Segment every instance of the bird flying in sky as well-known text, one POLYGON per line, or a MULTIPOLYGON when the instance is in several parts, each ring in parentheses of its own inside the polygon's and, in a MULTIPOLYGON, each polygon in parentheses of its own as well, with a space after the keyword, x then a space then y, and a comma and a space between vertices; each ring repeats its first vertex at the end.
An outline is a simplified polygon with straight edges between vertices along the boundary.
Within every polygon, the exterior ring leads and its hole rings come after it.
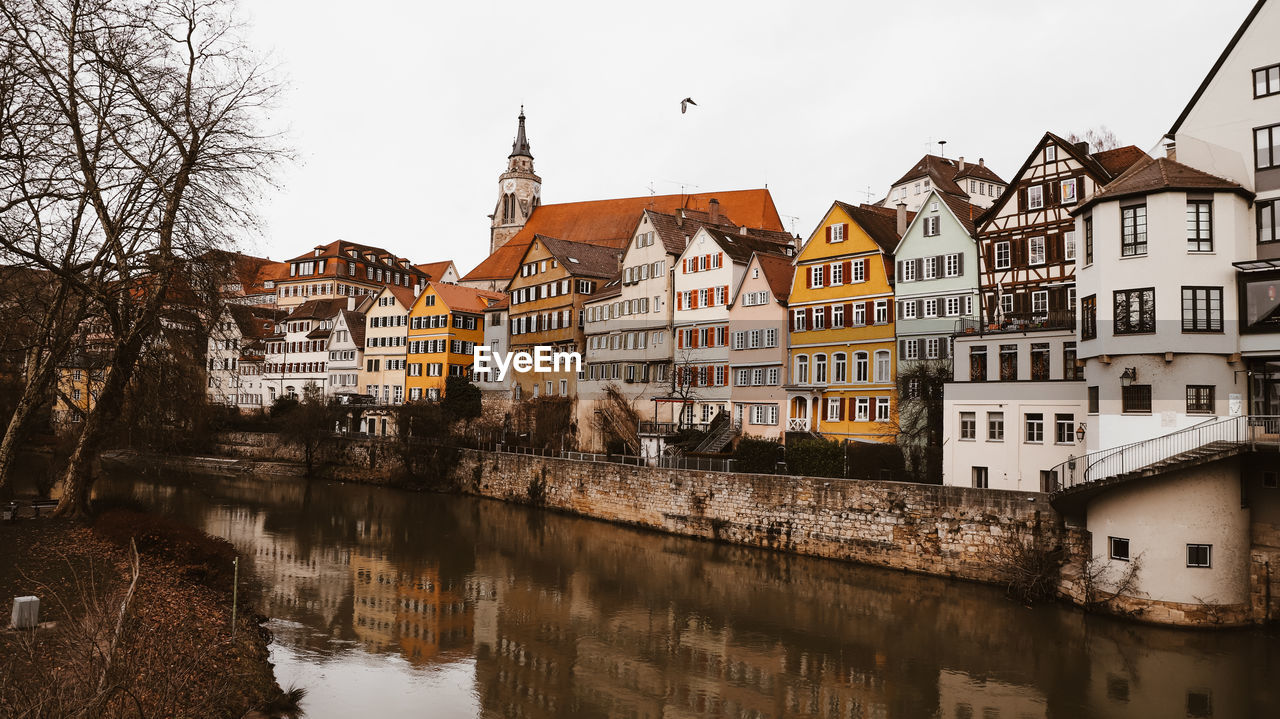
POLYGON ((681 110, 682 114, 686 114, 688 105, 697 105, 696 101, 693 101, 691 97, 687 97, 681 101, 681 110))

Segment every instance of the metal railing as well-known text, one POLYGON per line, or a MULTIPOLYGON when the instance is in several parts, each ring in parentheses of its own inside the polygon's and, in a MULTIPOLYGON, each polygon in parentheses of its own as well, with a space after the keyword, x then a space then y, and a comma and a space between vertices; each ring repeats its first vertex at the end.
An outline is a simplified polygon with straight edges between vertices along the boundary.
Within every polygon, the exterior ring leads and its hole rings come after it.
POLYGON ((972 334, 982 335, 992 333, 1015 332, 1044 329, 1074 329, 1076 325, 1076 314, 1074 310, 1053 310, 1040 312, 1009 312, 992 319, 962 317, 956 321, 954 332, 955 335, 972 334))
POLYGON ((1224 420, 1214 419, 1165 435, 1095 452, 1069 459, 1053 469, 1053 484, 1050 491, 1059 491, 1083 484, 1117 477, 1144 469, 1186 453, 1215 444, 1249 446, 1280 444, 1280 416, 1235 416, 1224 420))
POLYGON ((679 424, 674 422, 639 421, 638 433, 642 435, 673 435, 677 433, 679 429, 679 424))

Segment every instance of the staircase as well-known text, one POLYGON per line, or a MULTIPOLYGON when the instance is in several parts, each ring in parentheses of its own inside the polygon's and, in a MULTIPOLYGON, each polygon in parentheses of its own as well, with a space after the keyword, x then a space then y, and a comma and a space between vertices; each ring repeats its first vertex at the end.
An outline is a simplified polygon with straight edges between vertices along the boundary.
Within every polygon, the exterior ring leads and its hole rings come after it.
POLYGON ((1213 419, 1173 433, 1123 446, 1099 451, 1071 459, 1053 468, 1053 486, 1047 488, 1055 502, 1061 497, 1084 493, 1120 482, 1204 464, 1248 451, 1256 451, 1259 447, 1280 449, 1280 416, 1240 416, 1223 420, 1213 419))
POLYGON ((693 450, 692 454, 700 454, 717 453, 724 449, 737 435, 740 430, 740 425, 732 420, 728 412, 719 412, 709 425, 706 438, 693 450))

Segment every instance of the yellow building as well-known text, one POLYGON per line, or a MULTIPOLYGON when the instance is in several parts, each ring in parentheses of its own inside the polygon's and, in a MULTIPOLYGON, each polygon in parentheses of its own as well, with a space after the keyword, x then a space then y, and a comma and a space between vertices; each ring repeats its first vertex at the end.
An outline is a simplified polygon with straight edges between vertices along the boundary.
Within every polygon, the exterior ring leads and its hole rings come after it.
POLYGON ((865 441, 892 441, 896 433, 895 342, 893 287, 893 250, 906 223, 905 210, 898 216, 891 210, 835 202, 797 256, 789 302, 789 338, 790 384, 786 386, 788 402, 787 431, 814 432, 831 439, 865 441))
POLYGON ((483 342, 485 310, 506 297, 501 293, 442 283, 430 282, 419 295, 409 311, 408 345, 406 379, 409 400, 437 399, 443 396, 447 376, 471 377, 474 346, 483 342))
POLYGON ((69 358, 58 369, 58 378, 53 413, 56 422, 81 422, 93 408, 104 383, 104 361, 100 358, 77 353, 69 358))

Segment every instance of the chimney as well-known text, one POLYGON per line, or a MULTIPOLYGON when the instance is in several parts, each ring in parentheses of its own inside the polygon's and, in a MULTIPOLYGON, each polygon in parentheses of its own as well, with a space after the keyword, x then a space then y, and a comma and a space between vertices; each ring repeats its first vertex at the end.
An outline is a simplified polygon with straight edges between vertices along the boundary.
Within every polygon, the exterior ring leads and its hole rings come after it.
POLYGON ((1086 155, 1090 155, 1090 146, 1087 141, 1083 141, 1075 143, 1076 148, 1082 153, 1086 155))
POLYGON ((979 160, 979 167, 985 167, 985 162, 984 158, 980 157, 979 160))
POLYGON ((709 207, 708 211, 711 224, 716 225, 720 224, 720 206, 718 200, 715 198, 711 198, 709 202, 709 207))
POLYGON ((683 227, 684 215, 683 209, 677 209, 675 216, 677 227, 683 227))
POLYGON ((748 233, 748 228, 745 224, 739 228, 739 234, 745 237, 748 233))
POLYGON ((900 237, 905 234, 907 227, 907 206, 905 202, 899 201, 897 204, 897 233, 900 237))
POLYGON ((964 156, 959 156, 958 161, 958 172, 964 172, 966 165, 964 156))

